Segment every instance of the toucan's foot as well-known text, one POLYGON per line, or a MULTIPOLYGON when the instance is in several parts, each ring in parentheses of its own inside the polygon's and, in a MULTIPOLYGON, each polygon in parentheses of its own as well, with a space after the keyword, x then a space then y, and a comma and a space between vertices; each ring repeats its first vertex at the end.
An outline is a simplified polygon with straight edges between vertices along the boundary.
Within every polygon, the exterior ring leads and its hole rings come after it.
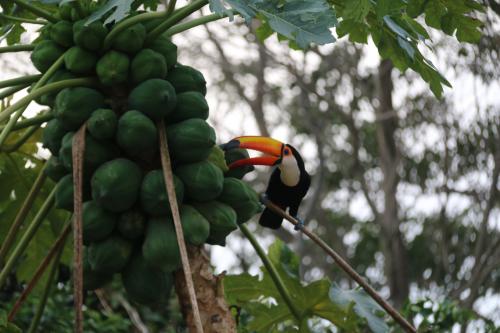
POLYGON ((302 231, 302 230, 304 227, 304 221, 298 217, 296 216, 293 217, 299 222, 299 223, 294 226, 294 230, 298 231, 302 231))

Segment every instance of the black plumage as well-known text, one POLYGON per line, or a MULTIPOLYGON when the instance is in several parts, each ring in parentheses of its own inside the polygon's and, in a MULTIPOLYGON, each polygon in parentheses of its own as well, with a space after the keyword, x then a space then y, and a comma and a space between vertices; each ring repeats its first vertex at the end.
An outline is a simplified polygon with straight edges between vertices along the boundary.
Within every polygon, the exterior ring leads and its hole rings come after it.
MULTIPOLYGON (((304 163, 299 153, 294 147, 287 145, 292 151, 292 153, 296 160, 300 173, 300 177, 296 186, 288 186, 283 183, 281 179, 281 172, 280 168, 276 167, 271 176, 266 190, 266 194, 269 200, 280 207, 284 210, 289 209, 289 214, 295 217, 297 216, 299 207, 302 200, 307 193, 310 186, 311 180, 310 176, 305 169, 304 163)), ((259 220, 260 225, 273 229, 277 229, 281 226, 283 218, 270 210, 271 209, 265 208, 259 220)))

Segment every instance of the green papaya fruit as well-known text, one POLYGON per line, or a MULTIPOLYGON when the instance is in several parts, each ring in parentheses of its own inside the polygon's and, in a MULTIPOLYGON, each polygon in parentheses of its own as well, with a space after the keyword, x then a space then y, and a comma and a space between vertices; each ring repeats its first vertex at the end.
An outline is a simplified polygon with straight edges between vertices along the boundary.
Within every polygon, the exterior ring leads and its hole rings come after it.
POLYGON ((84 247, 82 264, 83 268, 83 289, 89 291, 101 288, 102 287, 111 282, 112 278, 112 274, 107 274, 99 272, 92 270, 89 260, 88 251, 88 247, 84 247))
POLYGON ((140 252, 132 257, 129 263, 122 272, 122 282, 129 298, 134 302, 145 305, 150 305, 165 302, 168 300, 173 284, 172 274, 163 272, 159 269, 149 265, 140 252))
POLYGON ((167 66, 164 57, 160 54, 150 49, 144 49, 137 53, 134 57, 131 64, 131 75, 133 83, 139 83, 153 78, 164 79, 167 73, 167 66))
POLYGON ((229 205, 234 209, 237 215, 237 223, 240 224, 247 221, 262 210, 258 195, 253 189, 244 182, 235 178, 225 178, 222 194, 216 199, 219 201, 229 205))
POLYGON ((66 88, 60 91, 57 95, 55 103, 55 117, 60 120, 67 129, 72 130, 76 130, 89 118, 93 111, 104 106, 104 96, 99 91, 85 87, 77 87, 73 88, 66 88))
POLYGON ((130 54, 134 54, 142 49, 146 36, 146 29, 142 24, 138 23, 119 33, 114 39, 112 44, 114 49, 123 52, 130 54))
POLYGON ((118 235, 112 235, 99 242, 94 242, 89 245, 88 253, 91 269, 97 272, 108 274, 118 273, 123 269, 129 260, 132 252, 132 244, 118 235))
MULTIPOLYGON (((59 81, 71 79, 76 78, 76 75, 66 70, 62 69, 57 71, 48 79, 47 84, 54 83, 59 81)), ((54 106, 57 93, 49 93, 41 96, 37 101, 37 103, 42 104, 40 105, 54 106)))
POLYGON ((122 236, 128 239, 136 239, 140 237, 144 234, 146 225, 146 218, 142 212, 137 209, 132 209, 122 213, 118 219, 117 228, 122 236))
POLYGON ((148 44, 147 47, 161 54, 165 59, 168 69, 172 68, 177 62, 177 46, 169 40, 171 39, 164 36, 160 36, 148 44))
POLYGON ((112 50, 104 54, 98 61, 96 67, 97 74, 101 83, 105 85, 114 85, 119 83, 123 83, 127 81, 130 63, 129 57, 126 54, 112 50))
POLYGON ((185 192, 186 196, 192 199, 200 202, 213 200, 219 196, 223 188, 223 174, 221 170, 211 162, 203 161, 189 164, 181 165, 175 171, 176 175, 181 179, 184 184, 185 192))
POLYGON ((182 205, 180 209, 180 213, 182 224, 183 232, 187 242, 195 246, 199 246, 204 244, 208 238, 210 233, 210 224, 193 206, 187 205, 182 205))
POLYGON ((98 168, 94 173, 91 180, 92 196, 95 200, 105 208, 113 212, 122 212, 128 210, 133 206, 139 195, 139 190, 141 185, 142 175, 141 169, 137 165, 131 161, 123 158, 119 158, 105 163, 98 168))
POLYGON ((188 91, 181 93, 177 94, 177 102, 176 107, 173 112, 169 116, 169 122, 174 123, 193 118, 198 118, 204 120, 208 119, 209 109, 207 102, 204 96, 200 92, 196 91, 188 91))
POLYGON ((170 69, 167 76, 167 80, 173 85, 177 94, 188 91, 197 91, 205 95, 207 91, 206 88, 206 82, 201 72, 189 66, 178 64, 171 69, 170 69))
POLYGON ((219 146, 215 145, 211 148, 211 149, 210 153, 207 159, 207 160, 211 162, 215 165, 224 173, 228 171, 229 169, 226 163, 225 159, 224 152, 219 146))
POLYGON ((100 108, 94 111, 93 111, 87 122, 87 129, 92 136, 97 139, 102 140, 112 139, 115 135, 118 122, 118 118, 115 113, 110 109, 100 108))
MULTIPOLYGON (((225 152, 225 159, 228 166, 234 162, 242 159, 246 159, 250 157, 248 151, 245 149, 236 148, 238 149, 232 149, 225 152)), ((243 178, 245 174, 249 173, 255 169, 253 165, 246 165, 248 166, 237 167, 239 168, 230 169, 225 173, 225 177, 231 177, 239 179, 243 178)))
POLYGON ((85 49, 92 51, 97 51, 101 49, 103 45, 103 42, 107 34, 107 29, 103 26, 102 22, 96 21, 86 25, 87 18, 76 22, 73 26, 73 35, 74 43, 79 46, 85 49))
POLYGON ((75 46, 66 51, 64 57, 65 67, 70 71, 76 74, 84 74, 92 72, 97 62, 97 56, 93 53, 86 50, 78 46, 75 46))
POLYGON ((189 119, 167 127, 167 134, 169 145, 169 149, 175 161, 179 163, 189 163, 203 161, 209 156, 212 147, 214 146, 216 138, 214 129, 207 123, 203 120, 199 119, 189 119))
MULTIPOLYGON (((142 182, 140 193, 141 204, 144 211, 153 216, 166 215, 171 213, 171 211, 162 170, 153 170, 146 174, 142 182)), ((174 185, 178 204, 182 203, 184 195, 184 186, 182 182, 178 177, 174 175, 174 185)))
POLYGON ((64 47, 71 47, 73 44, 73 25, 71 22, 64 20, 55 23, 51 26, 49 32, 50 38, 58 44, 64 47))
POLYGON ((142 248, 143 255, 146 262, 152 266, 157 267, 166 272, 172 272, 176 270, 181 266, 181 262, 177 239, 172 219, 168 216, 162 216, 149 219, 142 248))
POLYGON ((131 110, 123 114, 120 118, 118 122, 116 137, 116 140, 119 146, 128 154, 135 157, 139 156, 150 155, 156 151, 158 144, 158 136, 156 127, 152 120, 139 111, 131 110))
POLYGON ((153 120, 158 120, 164 118, 175 108, 176 102, 176 96, 175 91, 171 84, 168 81, 160 79, 150 79, 143 82, 134 88, 131 92, 128 99, 129 107, 131 109, 137 110, 145 114, 153 120))
POLYGON ((84 243, 94 242, 103 240, 109 235, 110 235, 114 228, 118 218, 116 214, 106 210, 95 201, 88 201, 83 204, 82 221, 83 239, 84 243))
MULTIPOLYGON (((98 141, 89 135, 86 135, 85 140, 84 165, 84 170, 93 170, 105 162, 109 161, 118 156, 119 152, 116 146, 114 146, 111 142, 103 141, 98 141)), ((72 170, 72 148, 74 132, 68 132, 63 138, 61 148, 59 152, 59 157, 62 165, 68 170, 72 170)))
POLYGON ((62 139, 67 132, 67 131, 62 122, 57 119, 51 119, 46 125, 42 132, 42 143, 43 147, 47 148, 52 154, 58 156, 61 146, 62 139))
POLYGON ((55 207, 58 208, 64 209, 69 211, 73 211, 73 196, 74 192, 73 183, 73 178, 71 174, 67 174, 66 176, 62 177, 59 181, 56 186, 55 195, 55 207))
POLYGON ((43 73, 47 71, 57 59, 61 57, 64 53, 64 49, 54 42, 49 40, 45 40, 36 44, 34 49, 31 54, 31 60, 36 69, 43 73))
POLYGON ((233 231, 237 229, 237 217, 236 213, 229 205, 216 201, 209 201, 211 202, 197 203, 193 204, 194 208, 206 218, 210 224, 210 233, 206 242, 209 244, 225 246, 225 238, 233 231))
POLYGON ((46 161, 46 166, 44 170, 44 173, 51 179, 56 182, 60 180, 63 177, 68 174, 68 170, 64 167, 56 156, 51 156, 47 162, 46 161))
POLYGON ((71 15, 71 11, 73 7, 71 3, 62 3, 64 4, 60 4, 58 9, 59 17, 63 20, 67 21, 71 21, 72 19, 71 15))

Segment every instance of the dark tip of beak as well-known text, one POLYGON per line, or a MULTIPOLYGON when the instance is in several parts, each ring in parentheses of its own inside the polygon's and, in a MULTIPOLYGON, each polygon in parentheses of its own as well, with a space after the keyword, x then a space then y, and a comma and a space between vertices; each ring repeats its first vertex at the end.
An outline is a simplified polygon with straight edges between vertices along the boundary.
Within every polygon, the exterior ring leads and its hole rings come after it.
POLYGON ((232 140, 224 144, 222 144, 221 143, 220 148, 226 151, 227 150, 236 149, 234 148, 239 148, 240 144, 241 143, 237 140, 232 140))

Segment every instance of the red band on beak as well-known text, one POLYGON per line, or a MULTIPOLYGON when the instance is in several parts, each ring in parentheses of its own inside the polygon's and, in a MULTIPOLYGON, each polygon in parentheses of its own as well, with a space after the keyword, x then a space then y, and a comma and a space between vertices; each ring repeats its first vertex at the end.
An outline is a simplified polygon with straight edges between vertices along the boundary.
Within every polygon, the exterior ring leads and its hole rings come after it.
POLYGON ((229 165, 229 169, 233 169, 239 167, 249 165, 262 165, 273 166, 279 159, 278 157, 272 156, 264 156, 260 157, 257 157, 238 160, 234 162, 229 165))

